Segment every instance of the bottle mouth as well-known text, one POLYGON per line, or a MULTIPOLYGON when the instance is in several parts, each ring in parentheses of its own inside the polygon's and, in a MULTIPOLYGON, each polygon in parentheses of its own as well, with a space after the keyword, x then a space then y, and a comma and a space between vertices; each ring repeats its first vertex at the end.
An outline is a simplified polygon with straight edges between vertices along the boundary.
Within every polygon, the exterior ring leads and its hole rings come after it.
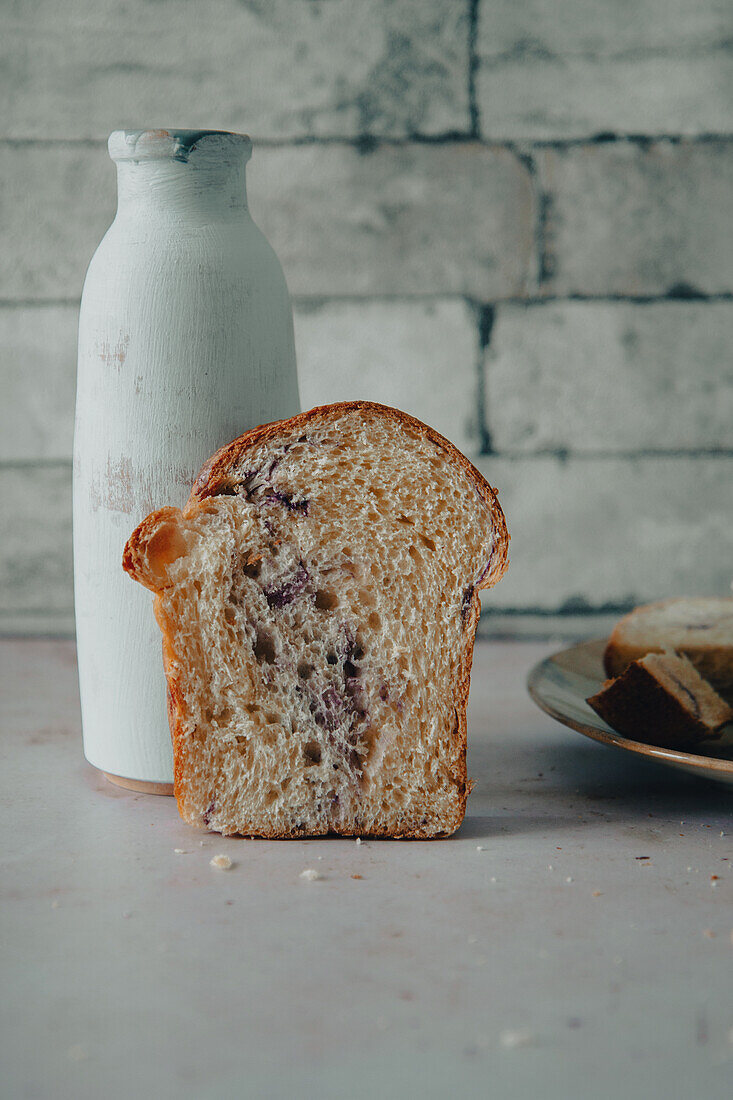
POLYGON ((197 152, 249 159, 251 152, 251 139, 246 135, 232 132, 211 130, 157 129, 144 130, 119 130, 112 133, 107 141, 110 158, 116 162, 164 159, 173 159, 185 163, 197 152))

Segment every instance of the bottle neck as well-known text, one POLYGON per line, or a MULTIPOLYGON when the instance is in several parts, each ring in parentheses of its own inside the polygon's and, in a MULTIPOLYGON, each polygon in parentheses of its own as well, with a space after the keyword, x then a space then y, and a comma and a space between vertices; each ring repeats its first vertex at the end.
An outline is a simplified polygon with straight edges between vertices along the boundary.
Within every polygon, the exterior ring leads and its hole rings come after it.
POLYGON ((221 167, 200 167, 174 161, 150 161, 118 163, 118 215, 134 216, 137 212, 173 220, 203 217, 237 217, 248 211, 246 191, 245 163, 225 170, 221 167))
POLYGON ((175 131, 128 132, 111 135, 110 152, 117 165, 118 185, 118 217, 155 217, 157 221, 202 224, 211 220, 236 219, 247 213, 246 165, 251 149, 249 140, 240 135, 175 131))

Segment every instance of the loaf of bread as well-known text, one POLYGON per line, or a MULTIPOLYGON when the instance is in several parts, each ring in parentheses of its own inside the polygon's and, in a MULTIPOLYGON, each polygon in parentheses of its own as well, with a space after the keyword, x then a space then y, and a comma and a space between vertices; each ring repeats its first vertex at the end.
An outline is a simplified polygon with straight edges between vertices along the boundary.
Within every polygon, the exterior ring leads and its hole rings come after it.
POLYGON ((693 663, 703 678, 707 680, 726 698, 733 698, 733 598, 675 598, 639 607, 621 619, 612 632, 604 654, 604 664, 607 676, 618 677, 632 661, 650 653, 673 651, 683 654, 693 663))
POLYGON ((381 405, 359 402, 327 406, 250 431, 214 455, 199 475, 186 507, 157 510, 140 524, 126 544, 123 565, 129 574, 156 594, 155 612, 162 631, 179 811, 187 822, 223 833, 275 838, 336 834, 426 838, 451 834, 463 820, 468 788, 466 769, 466 708, 474 638, 480 611, 479 590, 497 582, 507 566, 508 533, 495 492, 453 445, 412 417, 381 405))
POLYGON ((601 691, 588 698, 589 705, 614 729, 625 736, 641 742, 672 748, 688 748, 705 739, 719 737, 723 726, 733 719, 733 711, 728 705, 700 675, 692 663, 685 657, 670 653, 658 654, 651 653, 630 663, 619 677, 605 683, 601 691))

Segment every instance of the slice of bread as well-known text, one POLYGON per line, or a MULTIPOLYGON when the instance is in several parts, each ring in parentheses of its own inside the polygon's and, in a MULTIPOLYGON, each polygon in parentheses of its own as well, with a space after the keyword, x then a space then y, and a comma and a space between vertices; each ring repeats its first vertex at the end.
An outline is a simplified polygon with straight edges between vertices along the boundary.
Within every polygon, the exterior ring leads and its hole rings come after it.
POLYGON ((630 663, 620 677, 606 682, 600 692, 588 698, 588 703, 613 729, 634 740, 671 748, 689 747, 705 739, 719 737, 723 726, 733 719, 733 710, 699 674, 693 664, 684 656, 666 653, 647 655, 630 663))
POLYGON ((155 612, 162 631, 179 810, 185 821, 227 834, 279 837, 337 834, 428 838, 452 833, 463 820, 468 788, 466 772, 466 709, 474 638, 480 611, 479 590, 495 584, 507 566, 508 533, 494 490, 455 447, 421 422, 385 406, 360 402, 321 407, 291 419, 252 430, 217 453, 203 469, 183 510, 164 508, 145 518, 124 548, 124 569, 156 594, 155 612))
POLYGON ((632 661, 650 653, 673 651, 684 654, 695 666, 701 675, 726 698, 733 697, 733 598, 675 598, 639 607, 621 619, 612 632, 604 654, 604 664, 607 676, 618 677, 632 661))

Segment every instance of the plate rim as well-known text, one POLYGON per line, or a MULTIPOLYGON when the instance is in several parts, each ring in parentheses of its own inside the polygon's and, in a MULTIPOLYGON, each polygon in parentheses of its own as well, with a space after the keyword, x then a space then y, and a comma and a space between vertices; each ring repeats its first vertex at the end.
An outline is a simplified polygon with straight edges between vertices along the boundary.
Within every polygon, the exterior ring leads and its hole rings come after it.
POLYGON ((604 724, 605 728, 601 729, 574 719, 558 710, 543 697, 538 685, 547 668, 556 663, 558 657, 577 651, 587 651, 607 644, 607 638, 595 638, 568 646, 554 652, 536 663, 527 675, 526 686, 531 699, 541 710, 560 723, 600 743, 620 748, 646 758, 650 758, 706 772, 714 771, 733 777, 733 761, 670 749, 632 740, 623 736, 604 724))

